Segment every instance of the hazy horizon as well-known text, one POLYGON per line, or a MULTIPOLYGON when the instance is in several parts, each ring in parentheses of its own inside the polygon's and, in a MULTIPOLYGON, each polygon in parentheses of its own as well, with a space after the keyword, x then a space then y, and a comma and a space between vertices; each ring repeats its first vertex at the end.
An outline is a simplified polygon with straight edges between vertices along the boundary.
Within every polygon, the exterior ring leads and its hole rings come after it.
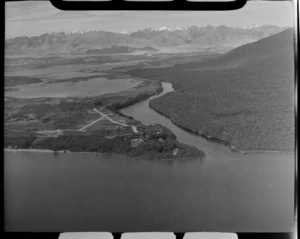
POLYGON ((225 11, 221 12, 215 11, 207 11, 203 12, 197 11, 102 11, 64 11, 57 9, 49 2, 25 1, 27 2, 6 2, 5 7, 5 39, 23 36, 33 37, 52 32, 92 31, 131 32, 141 29, 162 27, 163 26, 175 27, 204 26, 210 25, 215 26, 224 25, 230 27, 245 27, 253 25, 274 25, 280 27, 293 27, 293 7, 291 2, 249 2, 241 9, 233 11, 225 11))
MULTIPOLYGON (((105 30, 97 29, 99 30, 90 30, 86 31, 82 30, 72 30, 74 29, 67 31, 56 31, 46 32, 36 35, 29 36, 23 35, 12 37, 6 37, 5 35, 5 39, 11 39, 19 37, 37 37, 46 34, 55 34, 64 33, 68 34, 75 33, 81 32, 79 33, 93 32, 93 31, 97 32, 101 32, 101 31, 105 32, 120 33, 124 33, 125 35, 125 31, 120 32, 105 30)), ((232 27, 232 28, 236 27, 237 28, 242 26, 233 26, 219 25, 215 25, 207 24, 209 25, 202 26, 198 25, 194 25, 186 26, 187 27, 197 26, 198 27, 209 27, 207 26, 217 27, 221 26, 232 27)), ((164 25, 155 27, 149 28, 145 28, 135 30, 137 31, 140 30, 151 29, 155 29, 161 27, 170 27, 168 26, 163 26, 164 25)), ((283 25, 283 27, 276 25, 272 25, 272 26, 284 28, 289 28, 288 26, 284 27, 283 25)), ((135 32, 134 30, 129 32, 126 32, 129 34, 135 32)), ((251 25, 247 26, 243 26, 245 27, 248 27, 255 26, 255 25, 251 25)), ((265 26, 268 24, 264 24, 262 25, 257 25, 258 26, 265 26)))

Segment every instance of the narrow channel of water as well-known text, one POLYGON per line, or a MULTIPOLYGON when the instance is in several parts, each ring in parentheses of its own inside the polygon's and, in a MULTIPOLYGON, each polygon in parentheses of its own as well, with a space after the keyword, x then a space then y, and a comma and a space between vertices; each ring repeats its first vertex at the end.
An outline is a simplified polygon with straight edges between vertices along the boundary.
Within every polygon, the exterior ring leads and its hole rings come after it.
POLYGON ((156 98, 160 97, 165 94, 174 91, 171 83, 167 82, 161 82, 164 90, 159 94, 153 96, 147 100, 137 103, 121 110, 124 115, 130 116, 139 121, 145 124, 152 124, 157 123, 162 125, 166 127, 172 131, 177 137, 178 141, 190 145, 197 147, 200 150, 204 151, 206 156, 205 158, 209 160, 241 160, 264 159, 273 159, 284 160, 288 159, 293 160, 293 154, 283 153, 267 153, 247 154, 245 155, 239 152, 232 152, 229 147, 221 144, 209 141, 202 137, 188 132, 182 129, 175 125, 167 118, 161 115, 149 107, 149 101, 156 98))
MULTIPOLYGON (((122 110, 122 113, 129 115, 144 123, 159 123, 167 127, 175 133, 180 141, 197 147, 205 152, 207 160, 176 160, 172 162, 164 162, 132 159, 121 155, 109 155, 93 153, 69 153, 25 152, 4 152, 4 175, 5 231, 118 231, 185 231, 252 232, 289 232, 293 230, 294 194, 294 163, 292 155, 280 154, 265 154, 245 155, 230 152, 225 146, 210 142, 198 136, 187 133, 171 123, 168 119, 156 113, 148 107, 149 99, 122 110)), ((167 92, 173 91, 171 85, 163 82, 164 91, 158 97, 167 92)))

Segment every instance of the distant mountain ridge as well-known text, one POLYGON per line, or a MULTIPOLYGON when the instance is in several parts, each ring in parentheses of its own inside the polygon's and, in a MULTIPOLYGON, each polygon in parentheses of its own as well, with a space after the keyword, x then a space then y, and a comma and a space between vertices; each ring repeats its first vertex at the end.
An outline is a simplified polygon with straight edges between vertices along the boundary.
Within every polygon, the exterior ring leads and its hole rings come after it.
MULTIPOLYGON (((175 49, 181 51, 202 51, 206 50, 227 51, 238 46, 256 41, 268 36, 275 34, 285 29, 283 28, 271 25, 266 25, 243 27, 213 26, 209 25, 205 27, 193 26, 181 28, 182 27, 170 27, 148 28, 129 33, 125 32, 119 33, 104 31, 93 31, 83 32, 83 31, 51 33, 46 33, 39 36, 29 37, 24 36, 5 40, 5 52, 6 56, 16 56, 20 55, 29 56, 43 56, 77 54, 89 54, 89 52, 101 52, 101 49, 105 49, 117 46, 121 49, 128 47, 132 49, 154 49, 166 51, 175 49)), ((113 53, 118 53, 115 47, 113 53)))

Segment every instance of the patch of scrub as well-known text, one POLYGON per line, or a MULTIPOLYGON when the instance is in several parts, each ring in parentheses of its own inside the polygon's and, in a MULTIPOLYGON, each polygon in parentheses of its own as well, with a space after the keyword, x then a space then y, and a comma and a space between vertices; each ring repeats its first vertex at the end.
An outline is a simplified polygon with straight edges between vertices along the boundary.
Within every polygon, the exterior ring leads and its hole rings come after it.
POLYGON ((82 97, 102 95, 110 93, 115 93, 121 91, 130 89, 139 85, 140 81, 131 79, 133 78, 121 79, 109 80, 105 78, 98 77, 87 81, 69 82, 65 82, 49 84, 41 83, 18 86, 16 91, 5 92, 5 97, 26 98, 51 97, 54 98, 77 97, 82 97))
POLYGON ((44 78, 48 80, 61 80, 73 78, 82 77, 86 77, 98 75, 105 75, 105 73, 98 72, 94 73, 84 72, 62 72, 58 73, 54 73, 41 75, 38 76, 44 78))

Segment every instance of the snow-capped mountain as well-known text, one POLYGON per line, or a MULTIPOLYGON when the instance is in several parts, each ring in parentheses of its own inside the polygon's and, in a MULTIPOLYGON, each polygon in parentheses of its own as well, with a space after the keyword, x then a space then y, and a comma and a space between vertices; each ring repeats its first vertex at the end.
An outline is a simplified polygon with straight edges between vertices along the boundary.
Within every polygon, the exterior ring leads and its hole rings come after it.
POLYGON ((238 27, 216 26, 208 25, 206 26, 174 27, 166 26, 143 29, 132 32, 125 32, 117 33, 105 31, 92 31, 86 32, 82 31, 58 32, 47 33, 39 36, 31 37, 18 37, 5 40, 5 50, 6 56, 13 55, 35 55, 43 56, 67 54, 89 54, 89 52, 103 52, 99 49, 106 49, 105 52, 109 52, 109 49, 113 47, 113 53, 117 53, 117 49, 129 49, 128 51, 135 49, 176 49, 180 48, 192 51, 216 50, 227 51, 238 46, 248 43, 256 41, 260 39, 277 33, 285 29, 276 26, 268 25, 255 25, 244 27, 238 27))
POLYGON ((152 29, 155 31, 171 31, 182 30, 185 28, 177 27, 173 27, 173 28, 169 26, 161 26, 163 27, 159 27, 152 29))

